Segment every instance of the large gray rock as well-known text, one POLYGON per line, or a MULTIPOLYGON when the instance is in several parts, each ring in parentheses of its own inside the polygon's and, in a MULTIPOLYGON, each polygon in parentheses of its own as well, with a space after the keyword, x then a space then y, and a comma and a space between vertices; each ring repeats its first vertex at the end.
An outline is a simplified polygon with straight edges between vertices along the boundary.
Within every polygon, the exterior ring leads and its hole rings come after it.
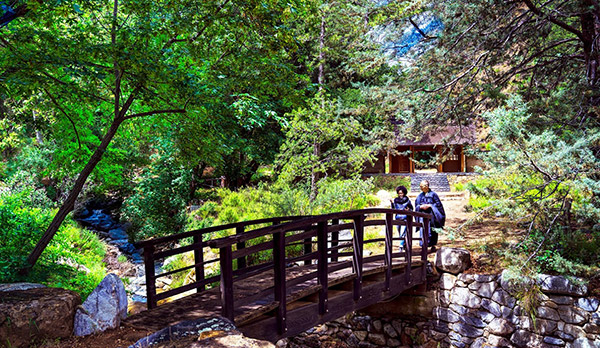
POLYGON ((0 292, 25 290, 37 288, 42 288, 46 287, 46 286, 42 284, 34 283, 21 282, 19 283, 4 283, 0 284, 0 292))
POLYGON ((436 260, 435 265, 440 271, 449 273, 456 274, 460 273, 467 269, 471 264, 470 254, 468 250, 457 248, 450 248, 442 247, 437 251, 436 256, 436 260))
POLYGON ((600 304, 600 300, 599 300, 595 298, 579 298, 577 302, 577 306, 582 309, 589 312, 593 312, 597 310, 600 304))
POLYGON ((122 319, 125 319, 127 315, 127 297, 124 286, 120 278, 113 274, 108 274, 100 283, 88 297, 81 307, 76 312, 75 319, 74 336, 84 336, 104 331, 108 329, 115 328, 119 326, 122 319))
POLYGON ((453 303, 467 307, 476 309, 480 307, 482 302, 481 298, 473 294, 466 288, 454 288, 451 294, 451 300, 453 303))
POLYGON ((542 342, 542 337, 536 334, 523 330, 518 330, 513 333, 510 340, 514 343, 515 346, 520 347, 539 347, 542 342))
POLYGON ((488 328, 489 332, 496 335, 501 336, 505 336, 509 335, 514 331, 514 327, 506 320, 501 318, 496 318, 489 323, 488 328))
POLYGON ((15 347, 33 347, 43 340, 51 340, 69 337, 73 329, 73 320, 76 308, 81 302, 79 295, 73 291, 55 288, 38 287, 25 290, 8 291, 0 293, 0 346, 15 347))
POLYGON ((593 340, 585 338, 577 338, 573 343, 569 344, 567 344, 567 348, 600 348, 600 340, 593 340))
POLYGON ((567 306, 559 306, 558 311, 561 319, 565 322, 571 324, 581 324, 586 321, 587 313, 579 308, 567 306))
POLYGON ((586 285, 581 284, 583 281, 580 281, 580 284, 575 284, 575 283, 563 276, 553 276, 541 274, 537 278, 538 283, 541 287, 542 291, 549 294, 565 295, 578 296, 585 296, 588 290, 586 285))

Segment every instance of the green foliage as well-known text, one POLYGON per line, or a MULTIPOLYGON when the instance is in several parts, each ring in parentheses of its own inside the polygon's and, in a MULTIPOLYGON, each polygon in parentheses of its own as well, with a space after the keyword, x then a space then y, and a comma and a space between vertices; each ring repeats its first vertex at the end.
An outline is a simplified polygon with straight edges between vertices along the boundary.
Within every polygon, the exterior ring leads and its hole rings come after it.
POLYGON ((60 287, 73 290, 81 294, 84 299, 97 285, 105 275, 104 265, 102 261, 105 251, 104 246, 92 232, 78 228, 72 223, 66 224, 61 228, 32 271, 26 278, 17 274, 28 254, 42 234, 45 228, 51 220, 54 212, 48 209, 36 208, 31 208, 31 199, 27 190, 16 194, 0 193, 0 239, 4 240, 0 247, 0 283, 21 281, 40 282, 49 286, 60 287))
POLYGON ((157 148, 157 153, 151 156, 151 163, 142 172, 132 195, 125 200, 122 208, 123 216, 132 223, 131 236, 134 241, 182 232, 186 222, 185 208, 190 195, 190 185, 191 171, 178 163, 173 152, 173 147, 167 142, 158 141, 157 148))
POLYGON ((410 191, 411 179, 409 176, 373 176, 372 178, 374 189, 373 187, 374 192, 381 190, 391 191, 395 193, 396 187, 401 186, 405 186, 410 191))

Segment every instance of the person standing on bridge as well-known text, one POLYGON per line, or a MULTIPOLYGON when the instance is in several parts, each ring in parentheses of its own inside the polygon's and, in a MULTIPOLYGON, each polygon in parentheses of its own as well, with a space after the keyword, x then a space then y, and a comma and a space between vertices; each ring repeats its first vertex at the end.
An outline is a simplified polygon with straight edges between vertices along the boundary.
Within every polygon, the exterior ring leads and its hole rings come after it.
MULTIPOLYGON (((414 209, 412 204, 410 200, 407 196, 408 189, 404 186, 397 186, 396 191, 398 196, 391 202, 392 209, 404 210, 408 210, 413 211, 414 209)), ((406 225, 398 225, 398 230, 400 237, 400 251, 404 251, 405 240, 405 236, 407 228, 406 225)), ((402 214, 396 214, 395 219, 400 220, 406 221, 407 216, 402 214)))
MULTIPOLYGON (((444 228, 446 216, 443 206, 439 197, 435 192, 431 191, 429 181, 423 180, 420 184, 421 192, 417 197, 415 203, 416 211, 433 215, 433 219, 430 220, 429 237, 429 246, 431 246, 431 251, 435 251, 438 238, 438 233, 433 228, 444 228)), ((423 238, 423 228, 421 228, 421 238, 423 238)), ((421 245, 423 243, 421 239, 421 245)))

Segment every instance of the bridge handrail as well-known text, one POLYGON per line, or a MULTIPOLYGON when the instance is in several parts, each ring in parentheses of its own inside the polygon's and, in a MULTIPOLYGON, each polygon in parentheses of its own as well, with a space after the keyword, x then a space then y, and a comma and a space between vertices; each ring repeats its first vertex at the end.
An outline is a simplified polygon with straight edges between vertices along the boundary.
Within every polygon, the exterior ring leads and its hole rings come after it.
POLYGON ((152 245, 162 244, 190 237, 198 236, 209 233, 224 230, 259 224, 268 223, 305 218, 306 216, 301 215, 299 216, 290 216, 267 218, 237 222, 223 225, 213 226, 196 230, 192 230, 180 233, 157 238, 148 239, 134 243, 135 248, 143 248, 152 245))
MULTIPOLYGON (((381 213, 385 214, 389 213, 394 214, 410 215, 416 217, 431 219, 433 215, 406 210, 402 210, 387 208, 366 208, 368 209, 355 210, 318 215, 308 216, 295 220, 286 223, 264 227, 243 233, 224 237, 204 242, 212 248, 221 248, 241 242, 279 232, 286 232, 317 223, 334 219, 348 219, 353 218, 359 215, 377 214, 381 213)), ((420 223, 413 223, 413 225, 420 227, 420 223)))

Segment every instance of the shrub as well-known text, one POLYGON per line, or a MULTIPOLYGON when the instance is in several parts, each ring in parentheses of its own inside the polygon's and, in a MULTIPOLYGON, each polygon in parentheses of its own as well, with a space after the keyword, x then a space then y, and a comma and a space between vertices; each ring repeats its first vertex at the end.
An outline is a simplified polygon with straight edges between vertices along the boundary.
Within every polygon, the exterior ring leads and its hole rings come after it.
POLYGON ((51 286, 60 287, 73 290, 80 293, 84 299, 97 285, 104 278, 105 270, 102 261, 105 251, 104 246, 95 234, 89 231, 78 228, 72 221, 63 224, 30 273, 25 278, 16 272, 23 266, 27 256, 41 237, 52 218, 55 212, 49 209, 34 208, 30 207, 31 202, 30 191, 25 190, 16 194, 0 193, 0 241, 0 283, 21 281, 38 282, 51 286))
POLYGON ((372 176, 373 184, 373 188, 374 192, 381 190, 391 191, 395 191, 396 187, 400 186, 404 186, 410 189, 411 182, 411 178, 407 176, 372 176))

